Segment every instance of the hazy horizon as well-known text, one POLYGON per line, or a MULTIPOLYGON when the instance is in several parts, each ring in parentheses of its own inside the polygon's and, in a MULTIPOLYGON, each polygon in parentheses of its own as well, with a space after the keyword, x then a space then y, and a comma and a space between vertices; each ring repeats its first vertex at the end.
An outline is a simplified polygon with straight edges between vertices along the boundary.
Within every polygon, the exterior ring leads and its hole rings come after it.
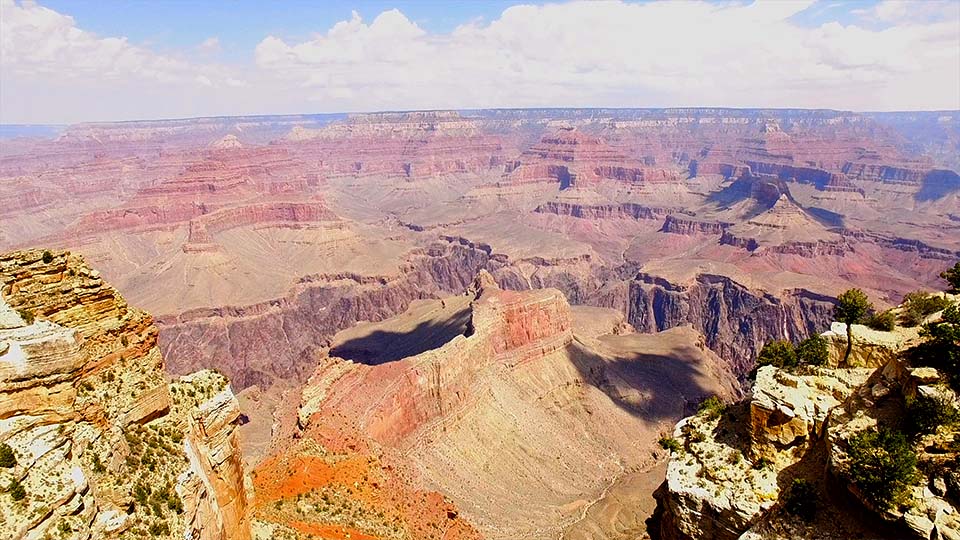
POLYGON ((286 9, 268 10, 252 2, 176 4, 0 0, 0 76, 0 124, 66 125, 81 122, 236 116, 432 110, 559 108, 787 108, 871 112, 960 110, 960 3, 884 1, 680 2, 576 2, 521 4, 514 2, 455 3, 359 1, 346 4, 287 4, 286 9))
POLYGON ((502 107, 447 109, 387 109, 379 110, 287 113, 280 114, 262 113, 222 115, 140 118, 134 118, 122 120, 85 120, 78 122, 56 123, 10 123, 0 122, 0 126, 9 127, 65 128, 76 124, 100 124, 178 121, 231 118, 270 118, 328 116, 333 117, 354 115, 381 114, 401 114, 423 112, 438 112, 451 111, 460 113, 475 111, 493 111, 497 110, 508 111, 592 110, 603 111, 664 111, 688 109, 746 111, 816 111, 857 114, 887 114, 891 115, 904 114, 960 113, 960 109, 926 109, 881 111, 877 110, 852 110, 821 108, 783 107, 743 107, 697 106, 633 107, 540 107, 502 107))

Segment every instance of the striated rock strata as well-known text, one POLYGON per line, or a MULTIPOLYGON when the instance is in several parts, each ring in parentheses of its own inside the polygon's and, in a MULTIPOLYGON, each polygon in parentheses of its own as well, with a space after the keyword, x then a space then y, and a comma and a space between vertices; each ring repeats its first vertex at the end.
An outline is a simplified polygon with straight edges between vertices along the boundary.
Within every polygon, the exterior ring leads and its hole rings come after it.
POLYGON ((16 464, 0 470, 0 483, 7 487, 21 485, 23 493, 0 497, 0 538, 16 539, 50 537, 69 538, 162 537, 219 540, 248 538, 247 505, 236 430, 239 406, 223 376, 207 371, 168 384, 163 374, 163 361, 157 343, 158 332, 150 316, 128 304, 78 257, 67 252, 43 252, 36 250, 0 255, 0 442, 12 449, 16 464))

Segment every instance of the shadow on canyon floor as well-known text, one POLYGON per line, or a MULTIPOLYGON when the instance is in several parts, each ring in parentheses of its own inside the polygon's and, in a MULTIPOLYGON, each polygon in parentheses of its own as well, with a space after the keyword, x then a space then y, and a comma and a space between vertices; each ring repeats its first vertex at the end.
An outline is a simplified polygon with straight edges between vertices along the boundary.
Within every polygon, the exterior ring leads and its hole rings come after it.
POLYGON ((375 330, 367 334, 350 339, 333 347, 330 351, 330 355, 369 365, 376 365, 399 360, 441 347, 457 336, 464 334, 468 331, 471 314, 469 307, 455 312, 449 317, 442 320, 433 320, 421 322, 409 330, 375 330))
POLYGON ((925 175, 922 181, 922 187, 915 195, 915 200, 923 202, 938 200, 954 192, 960 191, 960 175, 953 171, 947 170, 933 170, 925 175))
POLYGON ((674 345, 662 353, 644 353, 633 351, 614 352, 608 358, 592 351, 576 340, 570 347, 570 358, 584 380, 603 392, 618 406, 632 415, 651 423, 674 422, 695 411, 698 404, 708 396, 724 393, 724 383, 718 380, 695 359, 703 353, 691 345, 674 345))

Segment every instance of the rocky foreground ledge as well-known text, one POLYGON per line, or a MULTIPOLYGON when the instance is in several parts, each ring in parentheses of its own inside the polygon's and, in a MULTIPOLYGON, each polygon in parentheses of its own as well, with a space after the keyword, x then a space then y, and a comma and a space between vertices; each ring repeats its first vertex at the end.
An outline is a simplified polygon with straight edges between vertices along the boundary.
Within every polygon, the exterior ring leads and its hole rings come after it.
MULTIPOLYGON (((788 370, 766 365, 758 370, 751 397, 732 405, 712 404, 678 423, 672 435, 661 440, 672 450, 665 481, 656 492, 658 507, 649 529, 653 538, 662 540, 767 540, 868 538, 960 540, 960 425, 955 411, 960 400, 945 371, 915 364, 908 350, 924 341, 917 327, 883 332, 854 324, 854 352, 845 363, 846 327, 838 322, 823 336, 830 347, 827 366, 788 370), (905 442, 917 470, 903 475, 906 480, 900 496, 888 504, 877 503, 878 492, 857 487, 852 452, 858 434, 889 430, 910 433, 905 442), (943 413, 924 433, 911 433, 910 426, 918 423, 917 417, 935 418, 929 409, 915 407, 923 399, 954 410, 953 417, 943 413)), ((882 478, 880 491, 894 484, 890 478, 882 478)), ((893 459, 883 450, 874 450, 879 459, 893 459)), ((938 323, 942 312, 927 317, 927 322, 938 323)), ((960 296, 941 295, 957 304, 960 296)))
POLYGON ((236 430, 240 407, 224 377, 212 371, 197 372, 169 383, 163 376, 163 359, 157 345, 158 331, 149 315, 128 305, 121 296, 79 257, 63 251, 26 250, 0 255, 0 489, 0 539, 188 538, 193 540, 248 539, 250 535, 245 516, 247 500, 236 430))

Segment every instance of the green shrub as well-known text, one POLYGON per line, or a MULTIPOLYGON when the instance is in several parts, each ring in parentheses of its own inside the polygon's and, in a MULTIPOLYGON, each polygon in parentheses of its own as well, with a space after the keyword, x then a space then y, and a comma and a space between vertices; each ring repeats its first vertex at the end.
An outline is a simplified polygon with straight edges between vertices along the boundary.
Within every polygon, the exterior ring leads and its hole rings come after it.
POLYGON ((927 338, 925 342, 911 349, 909 353, 914 364, 934 367, 950 377, 950 382, 956 390, 960 391, 960 309, 956 304, 944 309, 940 320, 922 325, 920 336, 927 338))
POLYGON ((907 439, 902 433, 884 428, 864 430, 854 435, 847 441, 850 460, 848 473, 851 480, 860 490, 866 499, 880 508, 886 508, 904 501, 910 487, 916 480, 917 458, 907 439))
POLYGON ((922 323, 923 319, 932 314, 943 310, 951 304, 950 300, 944 297, 921 291, 906 294, 902 302, 903 308, 900 316, 902 324, 908 327, 916 326, 922 323))
POLYGON ((42 255, 42 259, 43 263, 48 264, 50 264, 53 260, 53 254, 49 251, 44 251, 42 255))
POLYGON ((948 281, 950 285, 948 292, 956 294, 960 293, 960 262, 958 262, 951 268, 947 269, 939 275, 940 277, 948 281))
POLYGON ((145 506, 148 504, 148 500, 150 493, 150 487, 144 484, 138 482, 135 486, 133 494, 136 501, 140 506, 145 506))
POLYGON ((102 474, 107 470, 101 459, 99 455, 93 453, 92 462, 92 468, 95 473, 102 474))
POLYGON ((938 426, 953 426, 960 420, 960 413, 947 396, 939 394, 934 396, 927 396, 919 395, 915 398, 907 402, 907 419, 909 433, 916 435, 923 435, 936 432, 938 426))
POLYGON ((20 501, 26 498, 26 490, 18 479, 13 478, 5 491, 9 494, 14 501, 20 501))
POLYGON ((675 438, 666 436, 662 436, 658 441, 659 446, 664 449, 672 453, 679 453, 682 449, 682 445, 675 438))
POLYGON ((169 526, 166 522, 153 522, 149 527, 149 531, 152 536, 164 536, 169 535, 170 531, 169 526))
POLYGON ((20 316, 23 320, 25 324, 29 325, 33 324, 35 320, 35 316, 33 312, 29 310, 25 309, 18 309, 17 311, 20 316))
POLYGON ((765 457, 761 457, 753 462, 753 468, 757 470, 773 466, 773 462, 769 459, 765 457))
POLYGON ((789 513, 809 522, 815 518, 818 504, 818 493, 812 484, 808 481, 804 479, 794 479, 787 493, 784 505, 784 509, 789 513))
POLYGON ((791 342, 782 340, 778 340, 769 342, 765 344, 757 358, 756 365, 757 368, 768 365, 772 365, 779 368, 791 368, 797 366, 797 357, 795 349, 791 342))
POLYGON ((872 309, 872 305, 865 293, 859 289, 855 288, 846 291, 837 298, 838 302, 834 309, 834 318, 838 321, 842 322, 846 324, 847 339, 847 346, 844 357, 844 362, 847 361, 852 351, 853 343, 853 338, 851 325, 859 323, 872 309))
POLYGON ((5 468, 11 468, 17 465, 17 459, 10 445, 6 443, 0 443, 0 467, 5 468))
POLYGON ((720 417, 726 409, 726 406, 718 396, 711 396, 701 402, 698 407, 698 414, 705 416, 708 420, 714 420, 720 417))
POLYGON ((829 349, 828 342, 820 334, 816 334, 801 342, 797 347, 796 352, 797 362, 802 365, 822 366, 826 364, 829 357, 829 349))
POLYGON ((896 318, 890 309, 882 312, 870 314, 864 321, 864 324, 875 330, 884 331, 888 332, 893 331, 896 325, 896 318))

